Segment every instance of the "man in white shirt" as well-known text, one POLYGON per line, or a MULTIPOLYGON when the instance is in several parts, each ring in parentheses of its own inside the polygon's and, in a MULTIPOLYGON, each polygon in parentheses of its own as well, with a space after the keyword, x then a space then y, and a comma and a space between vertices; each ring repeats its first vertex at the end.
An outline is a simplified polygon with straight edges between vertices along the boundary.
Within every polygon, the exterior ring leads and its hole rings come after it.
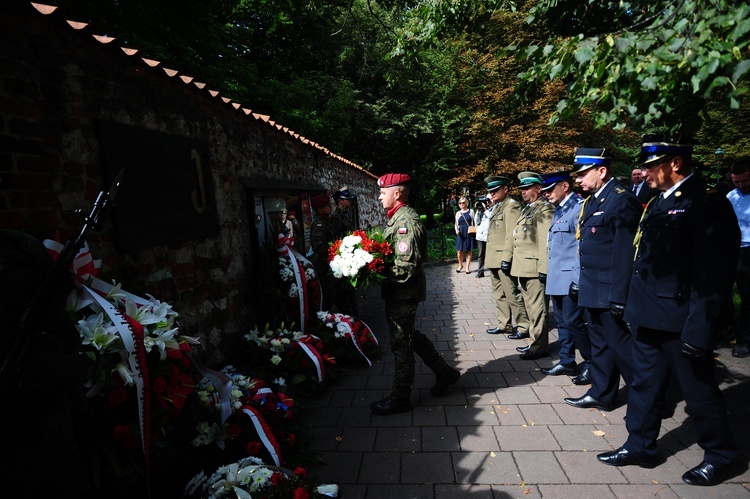
MULTIPOLYGON (((736 187, 726 195, 733 207, 738 220, 741 233, 741 239, 740 254, 735 281, 740 300, 739 320, 736 331, 736 342, 732 352, 732 356, 743 358, 750 356, 750 157, 744 157, 735 161, 730 169, 731 181, 736 187)), ((729 313, 733 312, 733 307, 729 306, 729 313)))

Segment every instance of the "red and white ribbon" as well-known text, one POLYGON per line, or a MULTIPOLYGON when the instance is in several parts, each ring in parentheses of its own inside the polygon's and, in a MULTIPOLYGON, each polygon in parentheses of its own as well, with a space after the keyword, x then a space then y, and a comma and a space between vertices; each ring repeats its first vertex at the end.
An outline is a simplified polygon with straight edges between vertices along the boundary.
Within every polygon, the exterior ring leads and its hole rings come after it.
POLYGON ((377 338, 367 324, 363 321, 357 318, 347 315, 339 313, 328 314, 326 319, 332 321, 336 327, 337 323, 341 323, 343 327, 350 339, 356 349, 368 364, 369 368, 373 364, 364 352, 359 339, 359 335, 355 324, 359 325, 366 330, 369 336, 371 336, 375 345, 379 345, 377 338))
MULTIPOLYGON (((98 275, 101 267, 101 260, 94 260, 92 256, 87 241, 83 245, 79 250, 72 263, 71 269, 79 282, 85 282, 90 278, 98 275)), ((54 261, 56 261, 64 248, 64 245, 58 241, 46 239, 43 244, 54 261)))
POLYGON ((145 358, 145 348, 143 344, 143 333, 141 328, 140 339, 136 327, 137 323, 118 310, 115 306, 90 288, 82 286, 84 291, 102 308, 112 321, 120 336, 128 354, 128 364, 133 375, 134 382, 136 387, 139 413, 139 421, 143 451, 147 471, 149 467, 150 421, 150 399, 148 390, 144 389, 148 382, 148 373, 145 358))
POLYGON ((259 437, 271 456, 277 466, 281 466, 281 451, 278 442, 271 431, 267 423, 258 410, 248 405, 242 407, 241 411, 248 416, 254 426, 259 437))
POLYGON ((280 256, 285 256, 289 258, 291 262, 298 291, 299 315, 299 320, 300 330, 305 334, 307 330, 307 318, 310 311, 310 299, 308 291, 308 283, 305 269, 313 266, 309 261, 290 245, 289 239, 283 234, 279 232, 277 243, 277 251, 280 256))
POLYGON ((315 366, 318 379, 318 382, 322 382, 325 377, 325 371, 322 357, 316 348, 308 343, 314 340, 318 340, 320 339, 312 335, 307 335, 296 342, 309 357, 315 366))

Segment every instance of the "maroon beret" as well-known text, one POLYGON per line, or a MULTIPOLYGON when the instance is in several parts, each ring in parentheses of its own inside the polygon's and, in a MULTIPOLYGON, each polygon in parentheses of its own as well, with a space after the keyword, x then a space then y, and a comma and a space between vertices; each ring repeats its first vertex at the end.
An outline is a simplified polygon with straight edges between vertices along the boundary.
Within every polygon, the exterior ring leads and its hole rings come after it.
POLYGON ((411 182, 411 178, 408 174, 400 173, 389 173, 382 176, 378 179, 378 185, 380 188, 384 188, 397 186, 407 184, 411 182))
POLYGON ((330 204, 331 200, 329 195, 325 193, 312 196, 311 201, 313 208, 318 208, 323 207, 330 204))

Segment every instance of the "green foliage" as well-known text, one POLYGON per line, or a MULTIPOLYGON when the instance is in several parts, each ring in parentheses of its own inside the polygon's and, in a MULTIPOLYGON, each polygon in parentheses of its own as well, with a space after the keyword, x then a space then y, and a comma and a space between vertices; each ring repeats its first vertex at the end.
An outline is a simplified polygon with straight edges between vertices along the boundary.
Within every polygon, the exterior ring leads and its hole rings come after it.
POLYGON ((436 261, 443 261, 447 259, 455 258, 456 254, 455 249, 455 232, 451 223, 447 225, 440 225, 428 230, 428 256, 427 260, 431 262, 436 261))
MULTIPOLYGON (((748 48, 750 37, 750 3, 742 1, 718 0, 707 1, 687 0, 678 3, 662 0, 646 3, 582 0, 541 0, 521 3, 529 27, 539 27, 546 36, 533 29, 508 42, 504 52, 514 53, 525 66, 516 93, 524 93, 529 86, 537 86, 552 80, 562 80, 566 85, 567 95, 561 98, 549 121, 553 125, 592 106, 596 108, 595 121, 598 126, 611 125, 618 129, 626 127, 659 127, 687 134, 696 134, 702 123, 699 113, 711 100, 719 103, 726 109, 739 109, 747 91, 746 83, 750 60, 748 48)), ((467 26, 470 20, 484 19, 488 11, 511 11, 515 6, 501 0, 421 3, 411 11, 393 54, 412 56, 420 45, 433 45, 440 36, 449 36, 467 26)))

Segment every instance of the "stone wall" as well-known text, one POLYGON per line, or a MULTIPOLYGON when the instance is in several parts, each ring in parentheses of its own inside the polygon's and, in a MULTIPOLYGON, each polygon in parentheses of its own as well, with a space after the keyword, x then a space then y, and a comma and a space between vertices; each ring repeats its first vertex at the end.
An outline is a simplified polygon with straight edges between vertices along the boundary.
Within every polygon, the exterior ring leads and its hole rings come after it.
POLYGON ((272 218, 282 202, 304 211, 310 195, 347 185, 359 194, 359 215, 362 227, 381 225, 386 219, 377 199, 375 177, 360 167, 265 116, 252 112, 252 103, 234 103, 205 84, 125 49, 115 39, 99 36, 94 27, 68 22, 62 9, 41 12, 30 3, 10 1, 0 7, 0 228, 24 231, 40 239, 53 238, 58 230, 63 241, 74 236, 83 225, 76 209, 88 213, 100 190, 107 188, 117 170, 125 166, 125 181, 114 212, 101 229, 87 236, 94 257, 103 260, 101 279, 121 282, 124 289, 140 295, 148 293, 173 304, 189 334, 202 335, 206 360, 221 361, 220 346, 253 324, 255 299, 261 291, 258 245, 272 232, 265 219, 259 231, 255 225, 255 213, 272 218), (183 194, 195 195, 191 206, 183 194), (110 131, 124 125, 125 133, 110 131))

